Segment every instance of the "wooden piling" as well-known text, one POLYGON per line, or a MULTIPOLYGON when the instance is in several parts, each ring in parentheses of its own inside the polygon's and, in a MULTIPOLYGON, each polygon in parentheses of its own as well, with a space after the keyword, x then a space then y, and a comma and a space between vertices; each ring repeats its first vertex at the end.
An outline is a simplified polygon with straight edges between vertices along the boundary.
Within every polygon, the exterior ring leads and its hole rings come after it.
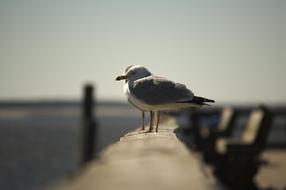
POLYGON ((89 161, 93 159, 94 155, 95 146, 96 132, 96 123, 94 117, 94 93, 93 86, 90 84, 86 84, 84 87, 83 93, 82 108, 82 127, 81 132, 82 136, 81 142, 82 140, 81 151, 82 153, 81 164, 84 165, 89 161))

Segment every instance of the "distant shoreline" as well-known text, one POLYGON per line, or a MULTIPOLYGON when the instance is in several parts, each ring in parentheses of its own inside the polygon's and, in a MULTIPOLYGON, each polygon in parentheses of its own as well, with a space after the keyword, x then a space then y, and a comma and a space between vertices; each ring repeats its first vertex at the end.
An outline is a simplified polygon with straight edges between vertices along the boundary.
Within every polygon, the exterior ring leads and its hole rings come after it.
MULTIPOLYGON (((76 106, 80 106, 81 104, 82 103, 78 100, 11 100, 7 101, 0 101, 0 107, 29 107, 48 106, 69 106, 71 107, 76 106)), ((129 105, 128 102, 120 101, 110 101, 105 100, 101 101, 97 101, 96 104, 96 105, 101 106, 127 106, 129 105)))

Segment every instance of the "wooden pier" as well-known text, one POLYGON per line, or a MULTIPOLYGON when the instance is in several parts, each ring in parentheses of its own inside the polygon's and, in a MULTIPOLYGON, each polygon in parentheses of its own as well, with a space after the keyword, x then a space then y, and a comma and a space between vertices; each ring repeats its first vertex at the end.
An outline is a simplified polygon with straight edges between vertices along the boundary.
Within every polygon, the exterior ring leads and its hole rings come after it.
POLYGON ((138 130, 129 133, 120 139, 120 141, 106 149, 97 160, 88 163, 79 175, 48 189, 57 190, 89 190, 100 189, 109 190, 113 189, 120 190, 144 190, 148 189, 165 190, 172 190, 176 189, 185 190, 193 189, 197 190, 224 189, 214 178, 208 168, 202 164, 196 153, 191 153, 177 137, 174 131, 177 127, 175 119, 169 118, 160 124, 158 133, 153 132, 151 133, 145 132, 138 130))

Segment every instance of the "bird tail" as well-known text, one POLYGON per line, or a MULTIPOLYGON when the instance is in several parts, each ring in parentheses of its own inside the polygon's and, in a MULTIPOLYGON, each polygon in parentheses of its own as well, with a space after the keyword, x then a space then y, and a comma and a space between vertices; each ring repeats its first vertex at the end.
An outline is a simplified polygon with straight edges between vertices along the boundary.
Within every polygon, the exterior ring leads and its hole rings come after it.
POLYGON ((179 103, 190 103, 200 105, 206 105, 210 106, 211 105, 206 103, 213 103, 216 101, 202 97, 196 96, 194 96, 192 100, 181 102, 179 103))
POLYGON ((209 103, 215 103, 215 101, 210 99, 205 98, 196 96, 194 96, 193 102, 198 104, 207 105, 206 103, 208 102, 209 103))

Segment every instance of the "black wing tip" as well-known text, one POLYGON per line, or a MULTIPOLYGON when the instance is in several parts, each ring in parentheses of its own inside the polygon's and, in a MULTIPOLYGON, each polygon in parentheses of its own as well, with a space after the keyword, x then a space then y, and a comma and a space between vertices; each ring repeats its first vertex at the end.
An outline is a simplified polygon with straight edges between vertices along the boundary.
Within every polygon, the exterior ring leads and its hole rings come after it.
POLYGON ((210 99, 206 99, 206 102, 215 103, 215 100, 210 99))
POLYGON ((215 103, 215 100, 209 99, 202 97, 194 96, 194 99, 193 99, 196 103, 196 101, 198 102, 205 103, 203 102, 215 103))
POLYGON ((192 103, 200 105, 205 105, 210 106, 212 105, 206 103, 215 103, 215 100, 205 98, 196 96, 195 95, 193 99, 188 101, 178 102, 179 103, 192 103))

